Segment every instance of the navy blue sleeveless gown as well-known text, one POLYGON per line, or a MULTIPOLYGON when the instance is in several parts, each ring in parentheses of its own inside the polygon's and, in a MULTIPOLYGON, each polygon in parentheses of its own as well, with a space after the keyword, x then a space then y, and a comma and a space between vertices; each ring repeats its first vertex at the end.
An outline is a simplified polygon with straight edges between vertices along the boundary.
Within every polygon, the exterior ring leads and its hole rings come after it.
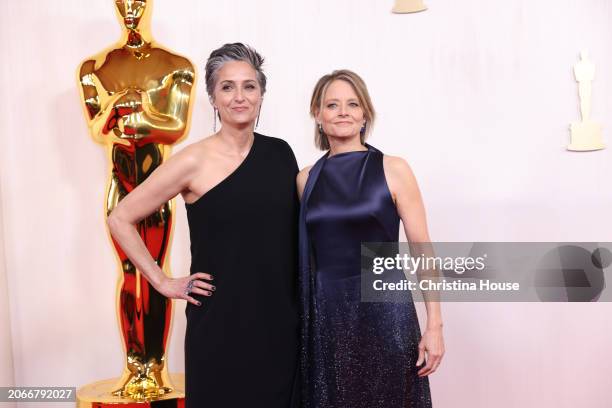
POLYGON ((300 278, 302 313, 302 342, 301 351, 302 397, 303 408, 379 408, 432 407, 428 379, 417 375, 418 343, 420 339, 420 329, 412 298, 404 302, 361 302, 361 242, 397 242, 399 235, 399 217, 385 179, 382 152, 368 145, 368 150, 342 153, 320 159, 311 170, 303 195, 300 219, 300 278))

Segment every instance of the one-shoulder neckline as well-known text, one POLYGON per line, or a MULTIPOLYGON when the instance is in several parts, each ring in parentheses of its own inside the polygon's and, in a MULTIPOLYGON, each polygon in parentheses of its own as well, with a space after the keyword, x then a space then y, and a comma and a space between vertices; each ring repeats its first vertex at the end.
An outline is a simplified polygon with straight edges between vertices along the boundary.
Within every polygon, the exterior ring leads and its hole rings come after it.
POLYGON ((254 138, 251 146, 246 156, 236 168, 228 175, 216 184, 203 194, 194 201, 190 203, 185 202, 185 207, 191 207, 195 205, 201 201, 207 196, 212 193, 223 185, 236 175, 242 169, 252 156, 256 146, 258 143, 259 135, 256 133, 254 133, 254 138))

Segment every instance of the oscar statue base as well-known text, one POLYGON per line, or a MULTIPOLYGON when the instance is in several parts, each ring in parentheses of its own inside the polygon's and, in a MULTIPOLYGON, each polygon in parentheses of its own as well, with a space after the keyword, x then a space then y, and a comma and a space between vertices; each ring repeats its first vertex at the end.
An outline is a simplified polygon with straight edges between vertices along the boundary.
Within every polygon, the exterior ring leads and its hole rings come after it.
POLYGON ((172 374, 170 375, 174 391, 154 400, 136 400, 112 395, 112 392, 120 378, 109 379, 100 381, 84 386, 77 390, 77 408, 184 408, 184 401, 185 397, 184 390, 184 374, 172 374))
POLYGON ((587 122, 573 122, 570 127, 571 135, 571 141, 566 150, 575 151, 591 151, 600 150, 606 148, 603 142, 602 129, 601 124, 589 121, 587 122))
POLYGON ((392 10, 393 13, 400 14, 414 13, 423 11, 427 10, 427 6, 423 2, 422 0, 396 0, 395 4, 392 10))

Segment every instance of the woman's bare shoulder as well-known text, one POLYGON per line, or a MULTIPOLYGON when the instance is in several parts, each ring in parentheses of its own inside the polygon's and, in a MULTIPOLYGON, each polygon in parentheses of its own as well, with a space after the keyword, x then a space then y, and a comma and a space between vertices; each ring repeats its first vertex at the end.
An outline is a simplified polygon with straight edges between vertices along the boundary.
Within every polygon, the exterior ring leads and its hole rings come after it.
POLYGON ((306 182, 308 178, 310 170, 312 169, 313 165, 305 166, 302 170, 301 169, 297 175, 297 179, 298 185, 301 184, 305 185, 306 182))
POLYGON ((414 175, 412 170, 409 164, 404 158, 396 156, 384 155, 383 160, 383 165, 386 177, 389 179, 392 179, 403 182, 409 182, 414 179, 414 175))
POLYGON ((310 165, 305 167, 297 174, 296 178, 296 182, 300 198, 307 182, 310 170, 314 166, 310 165))
POLYGON ((397 156, 385 155, 383 157, 383 165, 390 170, 394 172, 403 172, 410 171, 410 167, 408 163, 404 158, 397 156))
POLYGON ((214 151, 214 140, 211 139, 211 137, 207 137, 199 141, 189 144, 173 155, 182 161, 192 164, 202 163, 202 159, 203 160, 214 151))

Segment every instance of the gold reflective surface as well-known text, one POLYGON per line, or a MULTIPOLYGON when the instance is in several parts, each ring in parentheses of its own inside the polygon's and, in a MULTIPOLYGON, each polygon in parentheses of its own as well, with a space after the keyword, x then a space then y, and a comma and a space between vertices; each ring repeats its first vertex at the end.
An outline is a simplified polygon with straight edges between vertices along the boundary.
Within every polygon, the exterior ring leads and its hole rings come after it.
MULTIPOLYGON (((105 206, 105 217, 114 209, 118 202, 143 181, 169 156, 173 144, 182 140, 188 132, 195 81, 195 68, 189 60, 173 53, 156 43, 151 36, 150 23, 152 0, 118 0, 113 2, 122 28, 122 37, 118 43, 84 61, 78 69, 78 82, 90 135, 94 141, 106 146, 109 163, 109 176, 105 206)), ((129 260, 117 243, 113 240, 121 271, 117 296, 119 320, 126 353, 126 366, 122 377, 114 391, 115 396, 138 400, 159 398, 173 391, 167 371, 165 353, 171 318, 172 303, 153 288, 129 260)), ((175 203, 169 201, 152 214, 137 224, 137 228, 150 253, 166 274, 170 276, 168 251, 171 239, 175 203)))
POLYGON ((172 383, 175 387, 174 391, 159 397, 153 400, 148 400, 135 402, 134 400, 115 396, 111 393, 116 384, 117 379, 109 379, 96 382, 80 388, 77 391, 77 408, 117 408, 121 406, 129 407, 148 408, 162 407, 165 408, 184 408, 184 375, 180 374, 170 374, 172 383))

